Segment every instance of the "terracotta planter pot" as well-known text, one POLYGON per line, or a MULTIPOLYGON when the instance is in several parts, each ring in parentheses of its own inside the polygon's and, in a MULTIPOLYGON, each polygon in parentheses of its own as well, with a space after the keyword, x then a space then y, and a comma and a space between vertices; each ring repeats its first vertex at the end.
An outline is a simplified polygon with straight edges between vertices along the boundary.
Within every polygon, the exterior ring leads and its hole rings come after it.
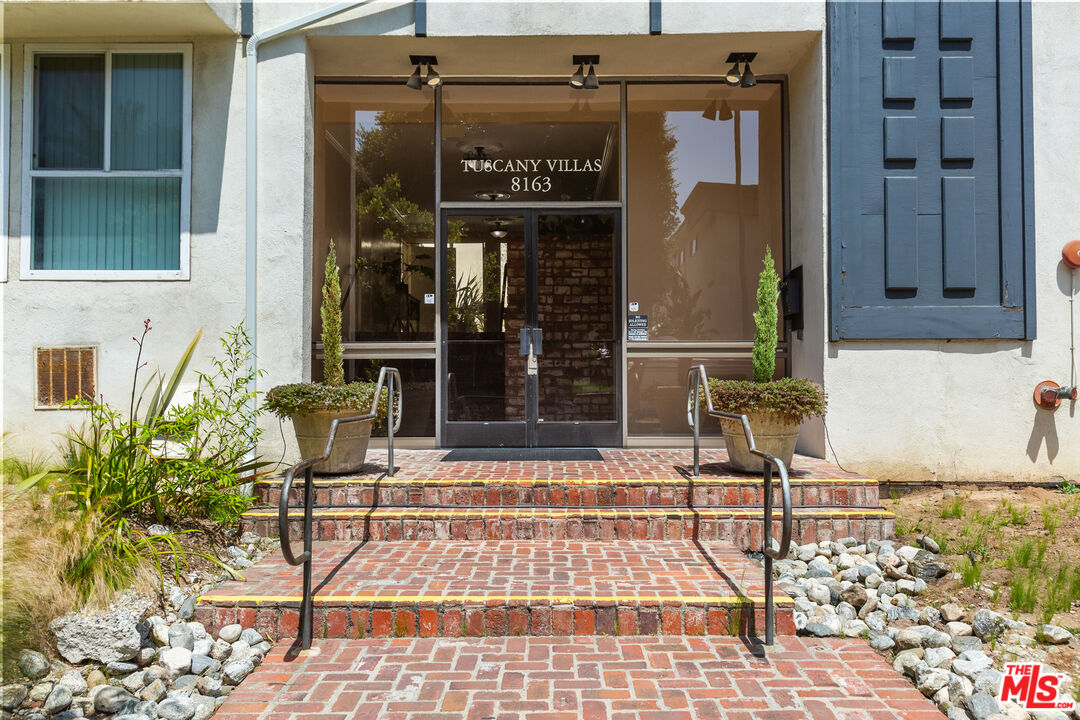
MULTIPOLYGON (((801 421, 794 421, 784 416, 768 411, 746 413, 751 427, 757 449, 781 460, 790 468, 801 426, 801 421)), ((741 422, 737 420, 723 418, 719 419, 731 465, 741 472, 763 474, 763 459, 749 452, 741 422)))
MULTIPOLYGON (((317 474, 339 474, 359 471, 364 464, 371 434, 372 420, 339 425, 333 450, 328 460, 318 465, 314 469, 317 474)), ((364 414, 363 410, 320 410, 309 413, 295 415, 291 418, 302 458, 310 458, 320 456, 324 450, 333 419, 353 417, 364 414)))

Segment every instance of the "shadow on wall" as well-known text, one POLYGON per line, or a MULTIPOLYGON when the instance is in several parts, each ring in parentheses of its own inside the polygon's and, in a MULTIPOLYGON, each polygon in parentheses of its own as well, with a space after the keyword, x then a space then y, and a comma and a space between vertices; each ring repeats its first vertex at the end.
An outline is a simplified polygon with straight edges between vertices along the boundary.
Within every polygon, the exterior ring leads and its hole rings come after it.
POLYGON ((1047 458, 1052 464, 1059 452, 1059 440, 1056 426, 1055 415, 1053 411, 1036 408, 1032 429, 1027 446, 1026 452, 1031 462, 1037 462, 1040 452, 1040 448, 1045 444, 1047 458))
POLYGON ((191 233, 195 235, 215 233, 218 229, 221 196, 223 191, 226 136, 228 131, 235 61, 235 45, 231 42, 195 43, 192 63, 194 70, 193 87, 197 89, 192 98, 192 132, 191 233), (199 91, 198 88, 213 88, 199 91))

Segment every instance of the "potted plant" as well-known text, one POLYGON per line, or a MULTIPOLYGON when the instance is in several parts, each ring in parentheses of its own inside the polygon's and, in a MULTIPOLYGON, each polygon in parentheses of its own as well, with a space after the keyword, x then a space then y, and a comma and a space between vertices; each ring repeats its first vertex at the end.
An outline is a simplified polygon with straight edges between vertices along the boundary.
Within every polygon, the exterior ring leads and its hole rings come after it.
MULTIPOLYGON (((376 382, 359 382, 345 383, 342 353, 340 280, 334 245, 331 241, 326 263, 321 311, 324 358, 324 383, 296 383, 276 386, 267 393, 264 407, 279 417, 291 419, 302 458, 317 457, 323 453, 333 420, 369 413, 376 386, 376 382)), ((317 472, 339 474, 359 471, 364 464, 374 419, 339 426, 334 447, 328 460, 316 467, 317 472)), ((378 416, 384 419, 386 412, 386 401, 380 397, 378 416)))
MULTIPOLYGON (((767 247, 757 292, 757 310, 753 315, 756 328, 753 349, 753 381, 710 379, 709 388, 714 408, 723 412, 745 414, 748 418, 757 448, 781 460, 790 467, 802 422, 809 417, 823 416, 826 408, 826 396, 822 388, 805 378, 774 378, 777 343, 779 280, 770 251, 767 247)), ((738 420, 719 419, 731 464, 735 469, 746 472, 762 472, 762 460, 750 453, 741 424, 738 420)))

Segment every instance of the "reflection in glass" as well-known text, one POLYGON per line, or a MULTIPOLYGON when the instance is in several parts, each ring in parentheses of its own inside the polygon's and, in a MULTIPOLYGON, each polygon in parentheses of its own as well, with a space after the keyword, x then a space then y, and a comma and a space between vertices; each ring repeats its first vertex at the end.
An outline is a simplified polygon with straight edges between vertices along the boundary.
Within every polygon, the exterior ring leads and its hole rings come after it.
MULTIPOLYGON (((407 437, 435 437, 435 360, 409 359, 385 359, 371 360, 345 360, 346 379, 351 382, 357 380, 376 381, 383 366, 395 367, 401 372, 404 412, 401 417, 401 427, 396 436, 407 437)), ((386 437, 386 421, 382 421, 373 426, 372 436, 386 437)))
POLYGON ((542 215, 538 217, 538 293, 537 324, 543 331, 543 354, 538 358, 539 418, 546 422, 569 421, 615 421, 617 417, 615 361, 616 357, 615 335, 616 327, 614 296, 615 215, 582 215, 542 215))
POLYGON ((524 220, 521 216, 460 216, 447 219, 447 311, 448 421, 500 421, 525 419, 525 401, 522 358, 519 354, 519 332, 526 322, 524 297, 518 297, 515 290, 525 283, 525 243, 524 220))
MULTIPOLYGON (((692 366, 704 364, 709 378, 753 379, 752 358, 748 354, 744 357, 669 357, 631 357, 628 362, 627 378, 628 432, 633 435, 648 435, 687 436, 689 432, 685 407, 687 373, 692 366)), ((719 423, 707 418, 702 424, 702 434, 720 436, 719 423)), ((787 375, 787 359, 778 356, 775 374, 777 378, 787 375)))
POLYGON ((779 85, 761 84, 749 89, 734 89, 719 85, 629 85, 628 90, 628 301, 639 303, 640 313, 649 315, 650 341, 744 341, 752 339, 756 283, 766 245, 770 247, 779 267, 783 268, 781 121, 779 85))
MULTIPOLYGON (((316 90, 316 162, 313 288, 319 288, 329 242, 335 242, 341 274, 344 341, 434 340, 434 107, 431 98, 399 86, 319 85, 316 90)), ((319 338, 319 293, 313 293, 313 336, 319 338)))
POLYGON ((558 86, 456 86, 444 88, 442 158, 443 200, 470 201, 493 199, 520 201, 594 201, 619 199, 619 89, 613 84, 585 94, 562 85, 558 86))

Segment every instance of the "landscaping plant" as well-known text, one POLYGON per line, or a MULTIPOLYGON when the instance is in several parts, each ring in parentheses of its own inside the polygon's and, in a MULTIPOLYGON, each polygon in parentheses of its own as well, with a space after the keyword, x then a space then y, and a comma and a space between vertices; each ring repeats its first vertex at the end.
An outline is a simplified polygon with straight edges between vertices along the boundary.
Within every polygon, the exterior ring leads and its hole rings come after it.
POLYGON ((807 418, 824 415, 826 408, 826 396, 822 389, 808 379, 796 378, 774 379, 776 354, 778 339, 778 319, 779 279, 770 250, 766 248, 757 291, 757 311, 753 314, 756 328, 753 349, 753 380, 726 380, 710 378, 710 391, 714 407, 723 412, 746 414, 765 412, 775 414, 798 424, 807 418))

